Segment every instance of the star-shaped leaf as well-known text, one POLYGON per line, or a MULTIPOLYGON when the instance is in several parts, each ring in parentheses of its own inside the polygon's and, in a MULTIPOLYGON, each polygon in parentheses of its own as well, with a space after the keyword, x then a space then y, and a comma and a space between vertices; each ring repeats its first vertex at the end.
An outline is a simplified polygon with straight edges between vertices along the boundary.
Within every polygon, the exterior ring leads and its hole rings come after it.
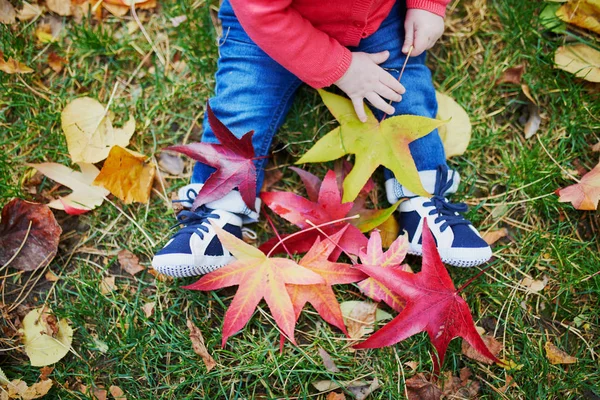
POLYGON ((193 204, 193 210, 202 205, 223 197, 237 187, 246 205, 254 211, 255 207, 257 177, 254 163, 255 155, 252 143, 253 131, 246 133, 239 139, 215 116, 209 104, 207 110, 209 123, 215 135, 221 144, 201 143, 194 143, 187 145, 181 145, 171 146, 166 149, 182 153, 195 160, 216 168, 215 172, 211 174, 198 194, 193 204))
POLYGON ((363 123, 357 118, 350 100, 341 96, 320 90, 321 97, 340 125, 320 139, 297 163, 309 163, 330 161, 341 157, 347 154, 355 154, 355 166, 344 181, 344 202, 353 201, 377 167, 383 165, 391 170, 400 183, 416 194, 424 196, 428 195, 421 184, 417 170, 410 152, 409 146, 411 142, 428 134, 446 122, 419 116, 407 115, 391 117, 380 123, 369 109, 365 108, 368 117, 367 122, 363 123))
POLYGON ((600 163, 596 167, 582 177, 579 183, 567 187, 556 191, 559 196, 559 202, 571 202, 576 209, 581 210, 596 210, 600 196, 600 163))
POLYGON ((365 341, 354 347, 360 349, 390 346, 420 332, 426 331, 437 352, 439 360, 434 356, 434 371, 438 373, 443 362, 446 350, 451 340, 457 337, 462 337, 476 350, 484 356, 494 361, 500 362, 489 350, 476 330, 469 307, 456 289, 438 254, 434 239, 425 221, 423 232, 423 259, 422 270, 415 274, 406 272, 397 267, 384 268, 371 265, 357 265, 358 268, 401 296, 407 303, 400 314, 365 341))
POLYGON ((193 290, 209 291, 231 286, 238 285, 238 290, 225 315, 222 336, 222 345, 225 345, 229 337, 243 328, 250 318, 261 299, 265 300, 277 324, 285 335, 294 343, 294 328, 296 320, 293 306, 286 288, 286 284, 304 285, 311 284, 322 284, 326 281, 318 274, 306 268, 300 266, 292 260, 280 258, 269 258, 262 252, 215 225, 212 226, 223 246, 236 257, 235 261, 202 277, 199 281, 183 288, 193 290))

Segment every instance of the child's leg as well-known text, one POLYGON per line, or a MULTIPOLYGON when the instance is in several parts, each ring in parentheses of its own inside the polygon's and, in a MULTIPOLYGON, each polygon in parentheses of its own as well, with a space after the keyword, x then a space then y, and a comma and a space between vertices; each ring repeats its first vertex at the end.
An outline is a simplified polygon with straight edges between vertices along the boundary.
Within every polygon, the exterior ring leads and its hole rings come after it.
MULTIPOLYGON (((210 104, 216 116, 238 137, 254 129, 253 144, 257 157, 267 155, 273 136, 283 122, 292 102, 294 94, 302 82, 273 60, 253 43, 243 30, 233 12, 228 0, 224 0, 220 12, 223 29, 223 37, 220 41, 220 55, 216 77, 215 95, 210 99, 210 104)), ((213 223, 241 238, 242 223, 254 220, 258 217, 257 213, 246 207, 238 191, 233 191, 221 199, 209 203, 194 212, 184 211, 177 217, 185 226, 155 255, 152 265, 159 272, 176 277, 199 275, 221 267, 232 261, 233 257, 220 243, 213 228, 213 223)), ((182 204, 189 207, 201 186, 215 169, 197 162, 194 170, 191 184, 180 189, 179 198, 187 201, 182 204)), ((219 143, 209 126, 205 113, 203 142, 219 143)), ((267 159, 256 160, 258 178, 257 191, 261 187, 267 159)))
MULTIPOLYGON (((468 220, 459 213, 466 211, 466 206, 461 204, 452 204, 444 197, 448 194, 455 192, 459 183, 459 176, 453 171, 449 171, 442 142, 436 129, 429 134, 411 143, 410 148, 424 188, 433 195, 429 197, 417 196, 401 186, 388 169, 384 171, 388 198, 392 203, 401 198, 407 199, 399 205, 399 221, 403 230, 407 232, 409 243, 409 253, 422 255, 421 236, 425 217, 435 238, 439 253, 443 261, 454 266, 475 266, 487 261, 491 256, 491 249, 468 220)), ((435 118, 437 113, 437 103, 430 71, 425 64, 425 53, 419 56, 410 58, 400 82, 407 88, 401 103, 394 103, 395 115, 410 114, 435 118)), ((371 53, 375 53, 386 50, 390 52, 389 59, 381 65, 390 71, 394 76, 398 76, 406 59, 401 50, 404 39, 405 2, 398 2, 384 21, 377 32, 362 41, 356 50, 371 53)), ((381 118, 383 114, 378 110, 374 110, 376 117, 381 118)))

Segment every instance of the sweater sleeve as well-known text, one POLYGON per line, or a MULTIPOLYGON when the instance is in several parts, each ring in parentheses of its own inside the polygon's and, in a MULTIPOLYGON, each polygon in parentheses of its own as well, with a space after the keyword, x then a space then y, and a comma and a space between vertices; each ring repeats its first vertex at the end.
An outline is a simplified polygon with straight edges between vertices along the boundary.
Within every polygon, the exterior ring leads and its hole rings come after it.
POLYGON ((317 29, 306 19, 291 7, 292 0, 230 0, 235 13, 242 26, 251 39, 272 58, 307 84, 315 88, 326 87, 338 80, 346 72, 351 62, 351 52, 337 41, 325 33, 317 29))
POLYGON ((445 18, 446 8, 448 4, 449 4, 450 0, 407 0, 407 9, 422 9, 431 12, 445 18))

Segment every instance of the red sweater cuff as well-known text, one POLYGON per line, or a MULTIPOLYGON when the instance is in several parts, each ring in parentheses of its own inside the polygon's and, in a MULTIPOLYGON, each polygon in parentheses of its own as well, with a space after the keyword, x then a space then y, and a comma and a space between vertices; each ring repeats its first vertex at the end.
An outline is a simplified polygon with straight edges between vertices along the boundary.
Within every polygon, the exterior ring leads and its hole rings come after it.
POLYGON ((449 1, 421 0, 407 0, 407 9, 420 9, 428 11, 438 15, 445 18, 446 11, 446 7, 449 1))
POLYGON ((330 59, 334 60, 339 59, 339 63, 335 69, 329 75, 315 79, 310 79, 305 81, 307 84, 316 89, 318 89, 330 86, 341 78, 345 74, 349 67, 351 63, 352 59, 352 55, 351 51, 344 47, 340 45, 339 49, 341 53, 339 57, 337 54, 330 59))

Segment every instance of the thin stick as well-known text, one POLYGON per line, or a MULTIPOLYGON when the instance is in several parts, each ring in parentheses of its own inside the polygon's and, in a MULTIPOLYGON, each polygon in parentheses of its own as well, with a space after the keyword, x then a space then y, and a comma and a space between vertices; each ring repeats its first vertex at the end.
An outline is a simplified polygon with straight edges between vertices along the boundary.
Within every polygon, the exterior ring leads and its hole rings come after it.
POLYGON ((136 2, 132 1, 130 9, 132 15, 140 30, 148 42, 151 46, 157 57, 163 66, 167 69, 167 62, 164 57, 154 43, 145 29, 143 25, 139 19, 135 10, 135 6, 136 2))
POLYGON ((12 261, 17 258, 17 257, 23 248, 29 236, 33 221, 30 220, 29 223, 28 228, 22 242, 17 250, 9 260, 2 266, 0 266, 0 271, 1 271, 5 268, 7 268, 12 261))
POLYGON ((283 244, 282 238, 274 225, 272 220, 266 211, 263 211, 268 223, 278 239, 284 249, 290 258, 292 258, 293 257, 291 253, 284 243, 283 244))
POLYGON ((345 251, 345 249, 341 247, 338 243, 332 240, 331 237, 322 230, 311 221, 307 219, 304 221, 306 222, 314 228, 316 229, 322 234, 326 237, 326 239, 332 243, 338 248, 345 254, 349 257, 352 262, 353 266, 357 264, 356 257, 351 255, 345 251))
MULTIPOLYGON (((414 47, 411 45, 408 52, 401 70, 398 78, 398 82, 400 82, 407 64, 409 58, 412 52, 414 47)), ((380 121, 380 123, 384 121, 388 115, 389 114, 385 113, 380 121)), ((390 102, 387 104, 391 105, 393 101, 391 99, 390 102)))

